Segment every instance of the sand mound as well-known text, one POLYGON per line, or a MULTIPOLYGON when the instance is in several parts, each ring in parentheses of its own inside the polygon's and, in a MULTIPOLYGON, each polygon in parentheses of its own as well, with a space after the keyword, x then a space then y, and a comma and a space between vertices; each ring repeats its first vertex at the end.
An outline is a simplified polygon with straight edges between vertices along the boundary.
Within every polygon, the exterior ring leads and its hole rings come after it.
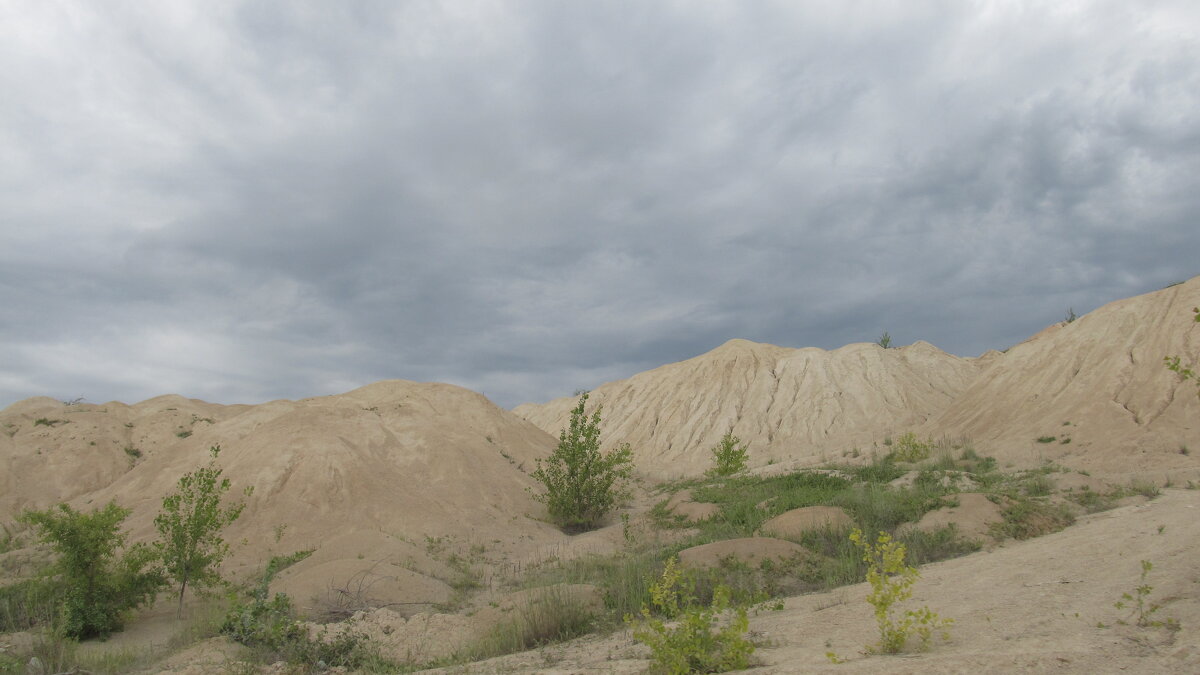
POLYGON ((1001 506, 988 499, 986 495, 979 493, 959 493, 946 498, 958 503, 954 506, 947 506, 928 512, 916 523, 909 527, 901 527, 901 533, 909 529, 914 529, 925 532, 932 532, 951 525, 955 526, 959 535, 968 539, 983 540, 990 534, 992 525, 1004 522, 1001 506))
MULTIPOLYGON (((981 367, 973 360, 951 356, 922 341, 899 349, 884 349, 874 344, 853 344, 831 351, 814 348, 792 349, 733 339, 709 353, 601 386, 592 392, 589 403, 603 405, 602 437, 607 448, 628 441, 633 447, 639 469, 660 476, 696 475, 712 467, 710 450, 729 431, 750 444, 751 465, 762 465, 773 459, 801 456, 817 460, 822 451, 837 451, 871 443, 895 430, 913 427, 944 410, 973 379, 981 367)), ((513 411, 554 435, 568 424, 570 410, 577 401, 565 398, 538 405, 524 404, 513 411)))
POLYGON ((760 527, 759 532, 765 536, 792 539, 798 539, 806 532, 828 528, 835 529, 852 527, 854 523, 851 517, 841 507, 821 506, 811 506, 791 510, 769 519, 760 527))
POLYGON ((766 537, 749 537, 714 542, 685 549, 679 552, 680 565, 686 567, 715 567, 721 565, 723 561, 730 558, 747 565, 756 566, 769 559, 781 561, 796 557, 806 557, 812 555, 808 550, 792 542, 766 537))
POLYGON ((295 566, 281 582, 301 602, 353 581, 365 565, 384 564, 374 569, 395 582, 375 582, 370 592, 389 602, 437 600, 440 588, 458 572, 421 567, 412 561, 425 549, 437 549, 442 559, 474 550, 480 567, 487 556, 516 540, 548 544, 563 537, 557 530, 535 519, 544 512, 526 491, 537 484, 527 475, 535 458, 547 455, 556 444, 553 438, 475 393, 450 385, 387 381, 340 395, 251 406, 213 406, 165 396, 132 406, 108 403, 103 410, 64 411, 61 403, 39 399, 6 409, 4 419, 22 419, 3 458, 18 471, 3 474, 9 483, 64 485, 50 499, 25 486, 5 491, 0 523, 11 518, 17 508, 42 505, 85 490, 69 487, 71 479, 93 489, 79 503, 100 505, 112 499, 134 511, 127 523, 133 541, 153 536, 152 519, 179 476, 208 462, 210 446, 221 445, 220 463, 238 491, 252 487, 244 514, 224 535, 235 547, 228 571, 252 574, 269 556, 316 548, 317 554, 295 566), (76 454, 72 462, 36 464, 36 447, 52 457, 76 454), (96 447, 95 467, 79 461, 75 450, 96 447), (31 422, 45 415, 71 420, 49 428, 31 422), (131 441, 143 450, 136 462, 120 448, 131 441), (424 580, 403 573, 414 565, 424 580), (68 469, 80 474, 61 477, 54 472, 68 469), (401 588, 413 589, 412 598, 398 594, 401 588), (52 450, 47 443, 62 439, 52 450))
MULTIPOLYGON (((841 456, 851 448, 869 448, 910 429, 925 437, 964 437, 1002 461, 1036 465, 1049 460, 1105 474, 1149 473, 1159 483, 1200 479, 1200 457, 1186 449, 1200 447, 1200 404, 1194 383, 1182 382, 1162 364, 1168 354, 1200 362, 1200 326, 1193 322, 1191 308, 1200 305, 1199 276, 1181 285, 1109 304, 1068 324, 1056 324, 1004 353, 991 351, 975 359, 954 357, 924 342, 886 351, 874 344, 852 344, 833 351, 785 348, 735 339, 704 355, 602 385, 592 392, 591 403, 602 404, 605 447, 631 442, 640 469, 656 476, 698 475, 711 466, 710 448, 729 430, 750 445, 751 464, 758 468, 772 460, 788 470, 841 456)), ((552 434, 565 426, 575 399, 558 399, 541 405, 523 404, 513 411, 552 434)))

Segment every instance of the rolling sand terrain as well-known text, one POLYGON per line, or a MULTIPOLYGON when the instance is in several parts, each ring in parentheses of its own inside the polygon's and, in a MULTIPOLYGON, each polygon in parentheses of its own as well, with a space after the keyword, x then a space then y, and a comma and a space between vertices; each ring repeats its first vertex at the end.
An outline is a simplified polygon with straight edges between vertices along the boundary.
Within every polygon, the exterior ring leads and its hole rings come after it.
MULTIPOLYGON (((762 475, 882 452, 900 434, 971 439, 978 451, 1015 468, 1052 462, 1118 485, 1135 478, 1175 486, 1156 499, 1088 516, 1063 531, 923 567, 916 598, 956 621, 951 642, 924 654, 867 658, 858 653, 874 631, 862 585, 786 599, 785 609, 752 617, 760 672, 1200 672, 1200 491, 1179 489, 1200 476, 1200 405, 1196 387, 1163 368, 1166 354, 1200 362, 1200 329, 1190 310, 1200 304, 1200 278, 1156 292, 1112 303, 1069 324, 1052 326, 1006 352, 961 359, 922 342, 895 349, 856 343, 836 350, 792 349, 734 339, 703 355, 595 388, 591 402, 602 404, 605 447, 631 443, 641 486, 623 512, 639 523, 662 496, 652 493, 658 479, 700 475, 711 466, 710 448, 729 430, 751 445, 751 471, 762 475), (1153 598, 1184 627, 1178 632, 1118 625, 1114 602, 1136 585, 1141 559, 1153 559, 1153 598), (824 657, 830 648, 850 661, 834 667, 824 657)), ((574 398, 502 410, 480 395, 451 385, 386 380, 340 395, 252 405, 218 405, 171 395, 138 403, 68 404, 44 397, 25 400, 0 411, 0 520, 23 545, 0 555, 0 583, 30 576, 43 555, 13 521, 22 510, 68 501, 79 509, 116 501, 133 512, 126 524, 133 542, 153 538, 152 519, 180 476, 206 463, 213 445, 236 492, 251 488, 244 514, 225 534, 235 546, 223 572, 234 579, 252 580, 270 557, 304 549, 314 553, 277 577, 272 589, 287 592, 308 615, 348 615, 357 610, 391 655, 436 659, 479 636, 520 598, 501 583, 540 561, 619 551, 625 532, 615 517, 599 531, 570 537, 546 522, 545 508, 532 498, 534 462, 551 454, 574 398)), ((647 652, 623 630, 459 667, 448 672, 642 672, 647 652)), ((237 649, 220 637, 157 661, 144 672, 221 672, 237 649)), ((164 643, 174 632, 171 615, 160 608, 142 613, 113 644, 140 646, 164 643)), ((573 603, 599 603, 593 588, 571 587, 573 603)))

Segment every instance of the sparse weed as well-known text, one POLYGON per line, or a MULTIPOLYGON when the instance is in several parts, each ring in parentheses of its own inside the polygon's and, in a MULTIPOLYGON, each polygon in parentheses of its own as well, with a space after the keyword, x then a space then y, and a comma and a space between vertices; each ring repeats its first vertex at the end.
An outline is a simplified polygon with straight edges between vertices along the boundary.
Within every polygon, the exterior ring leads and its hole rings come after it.
MULTIPOLYGON (((1136 625, 1140 627, 1166 627, 1172 630, 1178 630, 1180 626, 1178 620, 1173 618, 1161 619, 1155 619, 1154 615, 1162 608, 1158 604, 1149 602, 1148 597, 1154 588, 1147 583, 1149 573, 1153 567, 1152 563, 1148 560, 1142 560, 1139 583, 1132 593, 1122 593, 1122 599, 1113 604, 1118 610, 1131 609, 1130 619, 1136 617, 1136 625)), ((1126 624, 1126 620, 1117 620, 1121 624, 1126 624)))
POLYGON ((1028 498, 1020 498, 1001 510, 1005 522, 993 524, 992 529, 994 534, 1019 540, 1027 539, 1061 530, 1074 522, 1074 516, 1065 506, 1028 498))
POLYGON ((478 641, 457 654, 454 661, 474 661, 536 648, 552 643, 564 641, 587 633, 593 626, 595 617, 592 611, 578 604, 564 593, 556 589, 551 589, 531 597, 516 608, 510 619, 494 626, 478 641))

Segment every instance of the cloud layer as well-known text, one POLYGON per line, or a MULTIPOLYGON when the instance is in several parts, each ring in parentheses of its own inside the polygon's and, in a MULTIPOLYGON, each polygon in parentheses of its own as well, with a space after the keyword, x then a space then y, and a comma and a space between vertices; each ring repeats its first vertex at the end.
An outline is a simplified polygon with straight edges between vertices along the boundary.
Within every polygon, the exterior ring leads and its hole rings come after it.
POLYGON ((168 392, 224 403, 336 393, 383 378, 448 381, 482 391, 502 406, 547 399, 707 351, 732 337, 828 349, 890 333, 898 345, 922 338, 961 356, 1009 346, 1061 317, 1196 275, 1200 239, 1200 7, 1181 2, 1057 3, 1050 10, 1009 3, 771 3, 431 3, 10 3, 0 10, 0 172, 0 406, 31 395, 132 401, 168 392))

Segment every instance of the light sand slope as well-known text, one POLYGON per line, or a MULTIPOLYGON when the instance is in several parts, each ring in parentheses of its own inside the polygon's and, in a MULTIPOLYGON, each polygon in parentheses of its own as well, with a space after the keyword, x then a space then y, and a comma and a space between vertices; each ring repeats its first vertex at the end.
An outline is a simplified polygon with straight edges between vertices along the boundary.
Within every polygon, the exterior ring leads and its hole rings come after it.
MULTIPOLYGON (((1164 355, 1177 355, 1200 363, 1200 326, 1192 321, 1191 307, 1200 306, 1199 277, 1181 285, 1108 304, 1070 324, 1052 326, 1003 354, 993 351, 973 360, 951 356, 924 342, 888 351, 873 344, 852 344, 833 351, 785 348, 735 339, 701 356, 597 387, 589 403, 602 403, 605 446, 631 442, 639 468, 656 476, 696 475, 711 466, 709 451, 728 430, 750 444, 752 466, 780 459, 787 467, 836 458, 854 447, 869 448, 910 429, 928 437, 965 437, 1003 461, 1029 465, 1051 460, 1105 474, 1151 473, 1157 482, 1200 480, 1200 429, 1200 404, 1194 383, 1183 383, 1162 365, 1164 355)), ((518 405, 513 411, 553 434, 566 425, 576 399, 562 398, 547 403, 518 405)))
POLYGON ((1183 284, 1105 305, 1069 324, 1055 324, 998 357, 971 385, 925 427, 929 433, 968 436, 1001 460, 1036 454, 1100 474, 1152 471, 1157 480, 1170 473, 1176 481, 1197 477, 1198 457, 1181 454, 1183 447, 1200 451, 1200 400, 1194 383, 1184 382, 1164 367, 1163 356, 1174 355, 1200 363, 1200 324, 1194 323, 1191 308, 1200 306, 1200 280, 1199 276, 1183 284), (1056 437, 1054 443, 1036 443, 1038 437, 1056 437))
POLYGON ((18 402, 0 411, 0 521, 26 508, 42 508, 105 487, 148 457, 172 453, 184 434, 203 432, 207 427, 244 412, 249 406, 224 406, 167 394, 131 406, 118 402, 68 405, 47 397, 37 397, 18 402))
MULTIPOLYGON (((819 459, 822 454, 869 444, 894 431, 915 427, 944 410, 981 370, 977 361, 952 356, 925 342, 889 350, 870 343, 851 344, 830 352, 816 348, 790 349, 738 339, 692 359, 662 367, 596 388, 588 404, 603 404, 602 438, 608 448, 625 441, 633 446, 638 468, 653 475, 672 476, 701 473, 712 465, 709 451, 729 430, 751 446, 752 464, 763 465, 770 459, 819 459)), ((524 404, 513 411, 554 435, 567 424, 575 399, 563 398, 542 405, 524 404)))

